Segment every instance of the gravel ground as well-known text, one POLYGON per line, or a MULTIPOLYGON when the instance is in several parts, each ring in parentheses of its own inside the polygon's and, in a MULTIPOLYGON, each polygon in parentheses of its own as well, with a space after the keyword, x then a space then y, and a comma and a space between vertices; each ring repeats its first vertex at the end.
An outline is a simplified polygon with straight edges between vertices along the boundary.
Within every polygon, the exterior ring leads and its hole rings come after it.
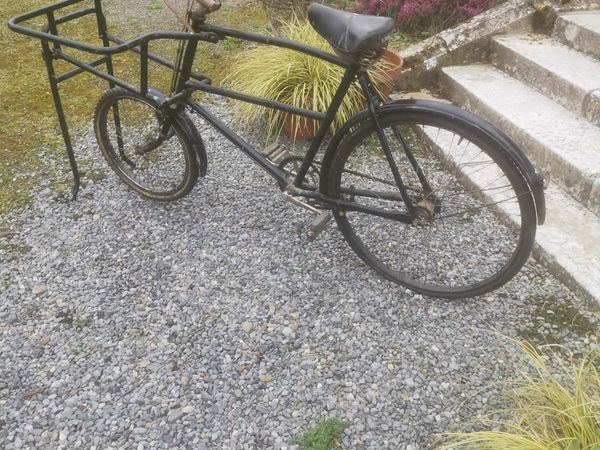
MULTIPOLYGON (((432 437, 489 410, 496 401, 497 387, 525 366, 509 337, 559 342, 575 353, 597 348, 598 310, 579 299, 532 260, 508 286, 478 299, 451 301, 421 297, 380 278, 356 257, 333 225, 314 243, 306 239, 310 214, 284 202, 271 180, 215 132, 199 124, 209 152, 209 173, 184 200, 167 204, 144 200, 120 183, 101 158, 90 128, 78 138, 77 153, 95 180, 86 179, 78 202, 59 201, 47 182, 40 187, 31 206, 0 219, 0 448, 104 448, 293 449, 293 437, 331 416, 348 423, 342 443, 344 449, 420 449, 433 447, 432 437)), ((47 173, 54 177, 60 170, 48 160, 47 173)))

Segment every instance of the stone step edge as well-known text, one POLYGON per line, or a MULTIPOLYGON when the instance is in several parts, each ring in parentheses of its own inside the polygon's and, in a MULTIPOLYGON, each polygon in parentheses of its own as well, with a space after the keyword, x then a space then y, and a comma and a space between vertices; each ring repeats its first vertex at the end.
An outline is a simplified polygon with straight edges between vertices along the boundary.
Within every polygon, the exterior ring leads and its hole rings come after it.
MULTIPOLYGON (((584 175, 580 168, 567 159, 563 159, 557 151, 544 145, 528 132, 478 97, 467 88, 446 72, 450 67, 442 69, 440 75, 440 84, 447 96, 461 107, 465 107, 456 95, 466 97, 468 104, 466 108, 507 131, 513 140, 523 148, 528 149, 527 155, 538 169, 550 170, 551 175, 551 181, 558 184, 579 202, 592 211, 596 216, 600 216, 600 180, 591 175, 584 175), (570 186, 565 180, 571 181, 575 178, 581 184, 581 188, 570 186), (518 131, 519 136, 508 130, 508 127, 518 131)), ((545 102, 552 101, 516 80, 512 79, 545 102)), ((480 66, 495 71, 500 75, 509 77, 491 66, 480 66)), ((567 114, 573 114, 568 111, 564 110, 567 114)))
MULTIPOLYGON (((516 49, 510 46, 510 42, 506 41, 507 36, 499 36, 492 39, 491 44, 491 61, 496 67, 529 85, 563 106, 600 127, 600 83, 598 89, 586 90, 575 81, 554 72, 542 63, 521 53, 516 49)), ((569 49, 574 58, 591 58, 573 49, 569 49)), ((600 73, 600 61, 598 61, 598 73, 600 73)))
POLYGON ((535 259, 541 262, 564 284, 580 296, 600 304, 600 262, 600 251, 596 256, 585 250, 586 246, 582 239, 576 239, 577 235, 572 228, 565 230, 557 220, 568 216, 573 221, 574 211, 578 211, 586 224, 591 235, 594 229, 600 230, 600 220, 586 209, 578 205, 571 197, 556 186, 546 189, 547 217, 546 224, 538 227, 536 237, 536 242, 532 253, 535 259), (577 257, 572 256, 571 251, 562 244, 553 242, 552 235, 561 235, 561 241, 578 247, 577 257), (558 230, 562 230, 561 234, 558 230))
MULTIPOLYGON (((558 15, 552 36, 574 49, 587 54, 597 59, 600 59, 600 33, 590 29, 577 23, 573 18, 585 12, 580 12, 573 14, 566 13, 558 15)), ((600 10, 597 15, 600 17, 600 10)))

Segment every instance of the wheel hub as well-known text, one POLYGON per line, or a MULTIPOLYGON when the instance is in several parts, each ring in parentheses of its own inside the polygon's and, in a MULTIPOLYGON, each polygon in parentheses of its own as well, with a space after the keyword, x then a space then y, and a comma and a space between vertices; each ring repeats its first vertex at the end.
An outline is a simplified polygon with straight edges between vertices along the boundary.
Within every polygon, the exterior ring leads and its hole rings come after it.
POLYGON ((441 206, 436 197, 432 194, 431 194, 424 198, 423 198, 416 203, 415 208, 413 215, 413 224, 418 225, 423 224, 429 222, 434 219, 435 214, 439 213, 441 209, 441 206))

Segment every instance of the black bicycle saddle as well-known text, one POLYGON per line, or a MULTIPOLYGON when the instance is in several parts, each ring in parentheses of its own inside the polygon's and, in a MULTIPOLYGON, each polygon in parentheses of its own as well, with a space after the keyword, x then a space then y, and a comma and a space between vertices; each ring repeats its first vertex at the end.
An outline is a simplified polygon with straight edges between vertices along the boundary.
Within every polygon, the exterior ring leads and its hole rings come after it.
POLYGON ((342 11, 319 4, 314 3, 309 6, 308 13, 309 20, 314 29, 338 51, 344 54, 356 56, 364 52, 384 46, 389 36, 394 29, 395 23, 391 18, 365 15, 342 11))

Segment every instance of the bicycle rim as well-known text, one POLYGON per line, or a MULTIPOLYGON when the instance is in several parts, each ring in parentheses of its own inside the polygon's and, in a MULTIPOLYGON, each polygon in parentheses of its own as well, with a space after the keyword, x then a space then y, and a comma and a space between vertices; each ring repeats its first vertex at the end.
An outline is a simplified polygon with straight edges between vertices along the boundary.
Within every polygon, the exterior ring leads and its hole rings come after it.
POLYGON ((96 110, 95 122, 97 138, 103 154, 111 166, 123 181, 142 195, 159 200, 173 200, 181 197, 191 190, 197 178, 198 170, 194 152, 190 146, 191 138, 179 123, 176 115, 166 117, 150 99, 118 89, 111 91, 100 101, 96 110))
MULTIPOLYGON (((412 223, 405 223, 361 212, 336 209, 334 213, 340 229, 351 246, 364 261, 387 278, 422 294, 449 298, 473 296, 487 292, 507 282, 523 265, 532 248, 536 228, 535 211, 529 189, 515 164, 499 151, 499 144, 465 120, 414 112, 390 114, 381 119, 384 131, 412 204, 418 210, 420 218, 412 223), (407 147, 425 176, 418 178, 415 164, 409 160, 407 147)), ((389 211, 410 213, 401 197, 387 159, 382 149, 373 123, 369 121, 356 129, 342 144, 331 166, 328 190, 333 197, 389 211)))

